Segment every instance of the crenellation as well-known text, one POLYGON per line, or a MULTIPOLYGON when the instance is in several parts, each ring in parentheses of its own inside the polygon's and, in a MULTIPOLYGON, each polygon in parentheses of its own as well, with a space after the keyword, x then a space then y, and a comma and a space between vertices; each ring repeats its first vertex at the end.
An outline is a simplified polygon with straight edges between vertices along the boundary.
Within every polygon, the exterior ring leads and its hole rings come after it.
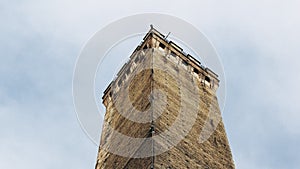
MULTIPOLYGON (((197 61, 194 57, 189 54, 186 54, 183 49, 171 41, 167 42, 163 35, 153 28, 149 32, 145 37, 141 43, 130 57, 130 61, 124 64, 118 73, 113 83, 117 81, 120 85, 126 80, 126 76, 124 79, 124 69, 131 70, 125 74, 127 74, 132 72, 136 66, 136 64, 140 63, 141 61, 139 54, 141 51, 142 55, 140 56, 144 56, 144 50, 152 48, 157 48, 165 53, 165 57, 172 60, 178 66, 182 66, 186 69, 195 74, 198 74, 198 77, 203 84, 209 88, 214 92, 217 90, 219 81, 217 73, 216 74, 208 68, 204 68, 199 61, 197 61), (136 50, 139 48, 143 48, 143 50, 136 50), (131 62, 133 58, 134 62, 131 62)), ((104 94, 108 91, 106 90, 104 94)))

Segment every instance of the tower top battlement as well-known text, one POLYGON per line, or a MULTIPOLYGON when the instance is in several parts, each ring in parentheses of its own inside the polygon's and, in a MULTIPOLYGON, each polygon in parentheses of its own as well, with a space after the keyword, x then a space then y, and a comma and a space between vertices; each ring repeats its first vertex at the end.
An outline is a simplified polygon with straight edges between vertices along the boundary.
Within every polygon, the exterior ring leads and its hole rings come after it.
POLYGON ((126 80, 125 74, 131 73, 132 69, 138 61, 140 59, 138 55, 139 52, 144 50, 151 49, 157 49, 165 53, 165 57, 173 61, 177 66, 181 66, 185 67, 187 71, 188 71, 201 81, 201 82, 215 93, 219 86, 219 80, 217 74, 207 67, 203 66, 200 61, 199 61, 191 55, 186 53, 182 48, 172 41, 168 40, 168 35, 166 36, 160 32, 151 25, 149 30, 146 34, 141 42, 135 49, 131 55, 129 61, 124 64, 117 74, 114 80, 110 83, 106 89, 102 98, 104 102, 107 95, 110 92, 112 83, 116 83, 121 84, 123 80, 126 80))

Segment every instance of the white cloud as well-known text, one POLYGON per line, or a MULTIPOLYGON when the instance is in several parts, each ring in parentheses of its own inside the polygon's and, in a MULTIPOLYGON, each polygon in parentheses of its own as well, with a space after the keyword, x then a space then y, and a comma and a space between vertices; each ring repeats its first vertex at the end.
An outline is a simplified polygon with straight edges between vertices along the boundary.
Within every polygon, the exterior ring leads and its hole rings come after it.
POLYGON ((0 146, 0 168, 16 168, 22 166, 26 168, 64 168, 72 166, 72 168, 93 168, 97 148, 87 141, 77 122, 72 108, 71 83, 73 65, 82 46, 93 33, 112 21, 124 16, 145 12, 161 12, 175 15, 184 19, 201 29, 214 43, 223 61, 227 77, 228 87, 227 105, 224 114, 224 118, 236 163, 239 168, 281 168, 286 164, 293 168, 297 168, 299 159, 298 150, 293 148, 299 140, 299 112, 298 96, 300 79, 298 75, 299 67, 300 16, 298 11, 299 1, 272 1, 268 0, 260 1, 179 1, 127 1, 69 1, 36 1, 32 0, 25 2, 1 2, 0 16, 1 20, 1 51, 0 74, 1 79, 0 94, 1 127, 0 146), (289 162, 277 160, 281 157, 290 158, 289 162), (281 144, 286 144, 287 148, 282 148, 281 144), (82 158, 82 153, 86 153, 86 158, 82 158))

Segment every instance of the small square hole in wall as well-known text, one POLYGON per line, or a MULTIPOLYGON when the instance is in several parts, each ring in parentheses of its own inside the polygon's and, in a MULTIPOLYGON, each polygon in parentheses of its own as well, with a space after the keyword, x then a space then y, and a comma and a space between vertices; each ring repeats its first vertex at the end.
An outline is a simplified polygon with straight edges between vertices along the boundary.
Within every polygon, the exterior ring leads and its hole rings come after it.
POLYGON ((188 66, 188 62, 184 60, 182 60, 182 64, 185 66, 188 66))
POLYGON ((210 82, 210 78, 206 76, 205 77, 205 81, 210 82))
POLYGON ((197 74, 199 74, 199 70, 195 68, 192 70, 197 74))
POLYGON ((171 56, 176 57, 176 56, 175 52, 171 51, 171 56))
POLYGON ((161 43, 159 45, 160 48, 165 49, 165 45, 161 43))

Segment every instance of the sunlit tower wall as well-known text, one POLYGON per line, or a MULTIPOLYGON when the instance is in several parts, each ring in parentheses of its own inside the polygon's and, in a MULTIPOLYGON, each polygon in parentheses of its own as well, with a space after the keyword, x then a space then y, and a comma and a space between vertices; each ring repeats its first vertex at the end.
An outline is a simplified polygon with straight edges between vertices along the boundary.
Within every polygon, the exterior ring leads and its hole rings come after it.
POLYGON ((116 77, 110 84, 104 92, 103 100, 106 110, 96 165, 95 169, 146 169, 150 168, 167 169, 182 169, 186 168, 195 169, 234 169, 234 165, 230 148, 222 120, 217 98, 216 93, 220 83, 216 74, 208 68, 204 67, 200 62, 190 55, 183 52, 182 48, 170 41, 163 35, 152 27, 149 32, 146 34, 141 43, 134 51, 130 57, 129 61, 121 68, 116 77))

